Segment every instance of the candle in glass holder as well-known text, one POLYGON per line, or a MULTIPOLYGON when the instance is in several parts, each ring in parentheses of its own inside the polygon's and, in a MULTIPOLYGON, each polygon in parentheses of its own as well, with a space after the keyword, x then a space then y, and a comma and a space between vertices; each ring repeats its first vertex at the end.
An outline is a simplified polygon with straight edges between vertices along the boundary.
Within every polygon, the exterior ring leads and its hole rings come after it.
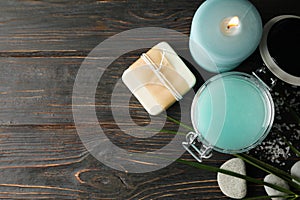
POLYGON ((203 68, 211 72, 222 72, 232 70, 253 53, 256 49, 260 41, 262 34, 262 24, 260 16, 256 8, 247 0, 207 0, 197 10, 193 18, 190 37, 190 51, 195 61, 203 68))

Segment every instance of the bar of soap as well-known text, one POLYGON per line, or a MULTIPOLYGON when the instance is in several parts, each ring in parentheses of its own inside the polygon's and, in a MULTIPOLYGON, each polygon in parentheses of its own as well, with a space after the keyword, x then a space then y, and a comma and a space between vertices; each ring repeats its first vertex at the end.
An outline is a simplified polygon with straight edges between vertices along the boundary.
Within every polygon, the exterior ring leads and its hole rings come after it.
POLYGON ((129 68, 125 70, 122 76, 122 79, 124 83, 139 101, 145 109, 150 115, 157 115, 168 108, 190 90, 194 85, 196 81, 196 78, 168 43, 162 42, 152 48, 132 64, 129 68))

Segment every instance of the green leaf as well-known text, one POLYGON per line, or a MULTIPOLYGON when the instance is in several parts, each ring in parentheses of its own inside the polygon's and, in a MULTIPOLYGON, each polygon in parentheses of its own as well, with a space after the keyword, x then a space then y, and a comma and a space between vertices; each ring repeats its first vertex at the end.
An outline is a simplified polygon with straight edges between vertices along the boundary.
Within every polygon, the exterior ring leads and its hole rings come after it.
POLYGON ((289 185, 297 189, 299 189, 299 185, 293 181, 293 179, 300 182, 300 179, 297 177, 293 176, 286 172, 270 165, 251 156, 244 154, 236 154, 235 156, 256 167, 268 173, 273 174, 281 178, 286 181, 289 185))
POLYGON ((169 116, 165 116, 168 117, 166 118, 175 123, 176 123, 176 124, 181 126, 185 128, 190 131, 194 131, 195 130, 191 127, 173 118, 169 116))
POLYGON ((277 198, 281 198, 285 199, 294 198, 298 196, 299 195, 287 195, 279 196, 279 195, 277 196, 273 195, 275 196, 260 196, 245 198, 242 200, 259 200, 266 199, 277 198))
POLYGON ((176 135, 176 134, 185 136, 187 134, 185 133, 180 132, 176 131, 172 131, 163 129, 158 132, 163 133, 168 133, 176 135))
POLYGON ((300 157, 300 153, 292 144, 292 143, 287 140, 285 136, 284 136, 279 132, 274 132, 277 134, 282 138, 283 138, 284 142, 288 145, 295 154, 300 157))
POLYGON ((288 145, 295 154, 300 157, 300 151, 297 150, 286 138, 287 137, 282 136, 282 137, 287 145, 288 145))
POLYGON ((150 131, 155 131, 161 133, 167 133, 171 134, 176 135, 176 134, 185 136, 187 134, 185 133, 184 133, 176 131, 167 130, 163 129, 159 130, 153 129, 146 129, 150 131))
POLYGON ((185 164, 191 166, 201 169, 206 170, 213 172, 217 172, 222 173, 239 178, 243 179, 247 181, 261 185, 265 185, 281 192, 285 193, 289 195, 296 195, 295 193, 285 188, 278 186, 277 185, 262 181, 248 176, 244 175, 231 171, 230 171, 207 165, 196 162, 193 162, 180 159, 177 159, 177 162, 185 164))
MULTIPOLYGON (((198 168, 214 172, 218 172, 222 173, 236 177, 241 178, 247 181, 255 183, 261 185, 265 185, 274 189, 282 192, 287 194, 285 197, 288 199, 295 199, 299 197, 299 195, 285 188, 266 182, 257 179, 244 175, 236 173, 231 171, 220 169, 219 168, 206 165, 196 162, 192 162, 179 159, 177 161, 181 163, 185 164, 198 168)), ((299 178, 297 177, 292 176, 289 174, 281 170, 270 165, 245 154, 237 154, 235 156, 260 169, 264 171, 275 175, 281 178, 287 182, 289 183, 289 185, 299 190, 299 185, 293 181, 293 179, 299 182, 300 182, 299 178)), ((169 120, 185 128, 190 131, 194 131, 193 127, 188 126, 173 118, 172 117, 166 116, 169 120)), ((294 152, 299 156, 300 156, 300 152, 287 141, 286 140, 287 143, 294 152)), ((249 199, 260 199, 265 198, 269 199, 272 197, 266 196, 264 196, 259 197, 254 197, 249 199)))

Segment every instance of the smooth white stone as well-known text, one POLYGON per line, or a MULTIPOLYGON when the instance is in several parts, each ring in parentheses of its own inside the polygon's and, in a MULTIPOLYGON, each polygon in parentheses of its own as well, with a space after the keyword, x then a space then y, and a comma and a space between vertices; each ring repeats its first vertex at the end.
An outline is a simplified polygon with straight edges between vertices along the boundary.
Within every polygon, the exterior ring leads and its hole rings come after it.
MULTIPOLYGON (((297 162, 292 166, 291 171, 291 175, 296 177, 299 178, 300 178, 300 161, 297 162)), ((300 185, 300 182, 298 182, 294 180, 294 181, 300 185)))
MULTIPOLYGON (((289 189, 289 185, 282 179, 272 174, 268 174, 264 179, 264 181, 284 188, 289 189)), ((286 194, 277 190, 274 189, 267 186, 264 186, 265 190, 269 196, 285 196, 286 194)), ((272 198, 272 200, 283 200, 286 198, 277 197, 276 198, 272 198)))
MULTIPOLYGON (((218 184, 222 192, 227 196, 236 199, 241 199, 245 197, 247 193, 247 185, 245 180, 243 179, 227 175, 222 173, 217 173, 217 178, 218 184)), ((244 175, 246 175, 246 169, 244 161, 238 158, 234 158, 225 162, 220 168, 223 169, 231 171, 244 175)))

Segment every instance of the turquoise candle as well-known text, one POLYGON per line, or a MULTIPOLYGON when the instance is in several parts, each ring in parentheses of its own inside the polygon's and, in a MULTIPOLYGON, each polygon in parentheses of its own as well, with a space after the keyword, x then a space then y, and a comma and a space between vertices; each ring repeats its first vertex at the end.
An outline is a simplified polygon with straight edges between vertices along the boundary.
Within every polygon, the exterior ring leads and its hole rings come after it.
POLYGON ((254 147, 265 138, 271 127, 274 116, 274 108, 272 99, 266 87, 253 77, 247 74, 235 72, 229 72, 214 77, 202 86, 196 95, 192 107, 192 119, 194 127, 199 134, 205 144, 211 146, 216 150, 227 153, 233 153, 242 152, 254 147))
POLYGON ((192 21, 189 47, 194 60, 203 68, 211 72, 222 72, 231 70, 237 66, 255 51, 260 41, 262 34, 262 25, 261 18, 256 8, 247 0, 206 0, 198 9, 195 14, 192 21))

